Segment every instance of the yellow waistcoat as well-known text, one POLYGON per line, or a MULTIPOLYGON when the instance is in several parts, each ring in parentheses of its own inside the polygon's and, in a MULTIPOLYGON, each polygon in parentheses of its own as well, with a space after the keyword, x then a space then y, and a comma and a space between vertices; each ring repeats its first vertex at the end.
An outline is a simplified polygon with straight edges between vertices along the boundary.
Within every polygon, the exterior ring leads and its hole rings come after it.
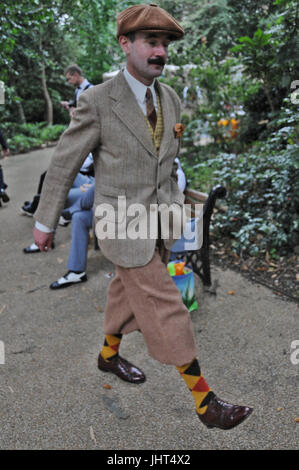
POLYGON ((149 121, 146 116, 144 116, 150 133, 156 150, 157 154, 159 154, 159 151, 164 129, 162 112, 161 107, 160 99, 158 93, 157 94, 157 98, 158 110, 157 121, 156 126, 154 131, 149 121))

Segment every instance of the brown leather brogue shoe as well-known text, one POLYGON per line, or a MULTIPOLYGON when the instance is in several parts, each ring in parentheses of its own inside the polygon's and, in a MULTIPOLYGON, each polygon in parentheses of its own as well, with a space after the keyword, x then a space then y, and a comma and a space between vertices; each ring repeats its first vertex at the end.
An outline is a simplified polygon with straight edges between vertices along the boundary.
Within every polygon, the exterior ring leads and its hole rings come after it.
POLYGON ((118 355, 106 362, 99 353, 98 362, 98 367, 101 371, 106 372, 112 372, 123 380, 134 384, 143 383, 146 379, 146 378, 143 372, 135 366, 120 356, 118 355))
POLYGON ((202 423, 206 425, 208 428, 212 428, 217 427, 224 430, 232 429, 234 427, 240 424, 252 413, 253 409, 245 406, 234 405, 224 402, 215 395, 211 398, 206 411, 203 415, 197 414, 202 423))

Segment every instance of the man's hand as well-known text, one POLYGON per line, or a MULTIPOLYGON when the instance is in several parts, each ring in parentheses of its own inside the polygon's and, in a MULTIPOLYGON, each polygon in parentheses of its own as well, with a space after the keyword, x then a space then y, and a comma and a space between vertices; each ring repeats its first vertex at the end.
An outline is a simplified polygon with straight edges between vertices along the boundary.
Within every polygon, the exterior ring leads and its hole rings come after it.
POLYGON ((41 231, 34 227, 33 231, 34 241, 41 251, 47 251, 51 249, 52 242, 53 238, 53 232, 49 232, 49 233, 41 231))
POLYGON ((7 147, 7 149, 3 149, 3 153, 5 157, 8 157, 10 155, 10 151, 7 147))
POLYGON ((68 110, 69 110, 69 103, 66 101, 61 101, 60 104, 62 107, 68 110))

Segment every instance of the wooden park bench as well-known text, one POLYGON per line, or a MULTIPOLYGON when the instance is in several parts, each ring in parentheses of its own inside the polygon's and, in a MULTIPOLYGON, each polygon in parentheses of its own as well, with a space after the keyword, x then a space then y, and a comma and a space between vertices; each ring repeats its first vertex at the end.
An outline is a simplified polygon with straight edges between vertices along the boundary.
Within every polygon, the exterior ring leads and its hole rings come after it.
POLYGON ((195 204, 204 204, 203 209, 203 242, 200 250, 181 252, 183 253, 176 253, 177 259, 183 259, 187 265, 192 266, 193 271, 201 278, 203 285, 208 287, 211 286, 210 257, 209 258, 210 235, 210 223, 216 202, 218 198, 224 198, 226 195, 226 190, 222 185, 217 185, 208 194, 197 191, 187 186, 185 193, 185 204, 191 204, 191 217, 196 217, 195 208, 195 204))

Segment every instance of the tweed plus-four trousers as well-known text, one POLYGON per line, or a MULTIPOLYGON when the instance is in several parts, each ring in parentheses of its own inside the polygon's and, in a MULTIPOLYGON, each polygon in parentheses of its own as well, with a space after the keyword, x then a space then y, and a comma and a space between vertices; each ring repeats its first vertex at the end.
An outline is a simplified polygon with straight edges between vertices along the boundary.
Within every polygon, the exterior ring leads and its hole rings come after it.
POLYGON ((154 255, 148 264, 142 267, 126 268, 115 266, 116 273, 108 288, 104 328, 105 334, 126 334, 138 330, 142 332, 150 355, 161 363, 179 366, 189 363, 197 356, 197 349, 189 312, 183 303, 180 293, 170 276, 157 248, 154 255))

